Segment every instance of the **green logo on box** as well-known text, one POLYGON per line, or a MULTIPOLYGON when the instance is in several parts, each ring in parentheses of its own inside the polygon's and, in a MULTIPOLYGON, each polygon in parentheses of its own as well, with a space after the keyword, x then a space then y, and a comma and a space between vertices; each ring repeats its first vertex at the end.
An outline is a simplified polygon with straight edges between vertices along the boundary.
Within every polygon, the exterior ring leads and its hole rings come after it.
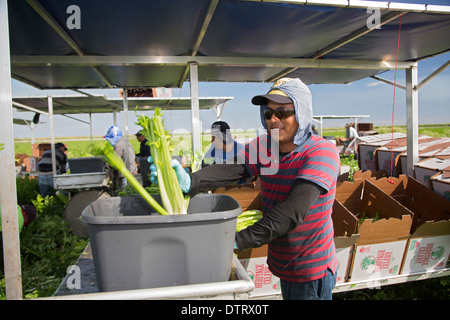
POLYGON ((444 255, 444 251, 445 251, 443 246, 438 246, 433 250, 431 254, 431 258, 434 260, 438 260, 444 255))
POLYGON ((375 264, 375 257, 373 256, 366 256, 361 262, 360 266, 362 270, 368 270, 368 269, 370 266, 375 264))

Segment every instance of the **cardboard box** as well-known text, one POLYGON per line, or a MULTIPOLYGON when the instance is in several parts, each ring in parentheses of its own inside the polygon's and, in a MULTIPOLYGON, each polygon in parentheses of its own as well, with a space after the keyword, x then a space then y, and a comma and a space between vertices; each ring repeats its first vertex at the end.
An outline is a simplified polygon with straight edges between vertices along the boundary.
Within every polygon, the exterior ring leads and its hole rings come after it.
MULTIPOLYGON (((268 246, 264 245, 258 248, 253 248, 242 251, 234 250, 234 252, 254 283, 255 289, 249 293, 250 298, 272 294, 277 294, 281 293, 279 278, 272 274, 267 264, 267 256, 268 246)), ((243 212, 249 210, 261 210, 262 206, 261 197, 261 191, 260 180, 258 179, 253 183, 242 185, 238 185, 221 188, 214 190, 214 193, 226 194, 234 198, 240 203, 243 212)))
POLYGON ((361 142, 357 145, 358 159, 358 164, 361 170, 370 170, 372 171, 379 170, 377 161, 376 156, 376 150, 381 147, 385 146, 390 145, 394 147, 399 147, 406 144, 406 135, 401 133, 396 133, 392 134, 386 134, 370 136, 360 137, 356 140, 361 142))
POLYGON ((358 224, 358 218, 348 211, 339 201, 335 200, 333 207, 333 211, 332 216, 334 228, 334 241, 336 249, 336 254, 338 262, 337 273, 337 279, 336 283, 342 283, 348 281, 348 274, 350 270, 350 264, 352 260, 354 245, 359 238, 359 236, 356 232, 358 224))
POLYGON ((402 263, 403 256, 405 248, 406 240, 401 240, 397 241, 393 241, 382 243, 377 243, 369 245, 361 245, 357 246, 352 266, 351 281, 367 280, 371 279, 374 280, 380 279, 399 274, 402 263))
MULTIPOLYGON (((443 155, 445 154, 450 155, 450 138, 434 138, 436 139, 427 142, 423 142, 419 141, 418 150, 418 160, 421 161, 430 158, 434 157, 436 155, 443 155)), ((401 174, 407 174, 406 170, 407 166, 407 151, 405 148, 404 152, 399 155, 396 160, 398 173, 401 174)))
POLYGON ((376 279, 399 274, 405 248, 411 227, 412 221, 412 212, 376 187, 371 181, 365 180, 354 184, 353 188, 348 187, 346 191, 342 190, 337 194, 336 199, 349 211, 360 219, 364 214, 370 219, 366 219, 360 224, 358 232, 360 236, 355 245, 355 250, 349 275, 350 281, 356 281, 372 279, 376 279), (373 221, 377 215, 380 217, 377 221, 373 221), (361 191, 362 189, 362 196, 358 197, 361 191))
POLYGON ((450 166, 450 158, 443 158, 434 157, 421 161, 414 165, 414 169, 415 177, 419 182, 426 186, 431 188, 430 178, 440 172, 444 169, 450 166))
POLYGON ((450 219, 450 202, 441 196, 431 190, 413 178, 401 174, 399 178, 380 179, 372 182, 375 185, 381 190, 394 199, 409 209, 414 215, 411 229, 411 233, 414 233, 419 226, 427 221, 438 221, 450 219))
POLYGON ((373 123, 358 123, 357 126, 357 131, 372 131, 373 129, 373 123))
POLYGON ((236 250, 234 251, 238 256, 238 258, 251 279, 253 280, 255 287, 253 291, 249 293, 249 297, 254 297, 281 293, 280 281, 278 277, 274 276, 267 265, 267 254, 268 246, 264 245, 258 248, 247 249, 241 252, 236 250))
POLYGON ((443 197, 447 200, 450 201, 450 170, 447 168, 445 168, 442 173, 438 173, 430 178, 432 190, 443 197))
POLYGON ((394 148, 391 153, 391 149, 387 147, 381 147, 375 150, 375 156, 377 164, 377 170, 386 170, 389 176, 398 176, 399 172, 398 167, 399 167, 398 162, 400 160, 399 156, 405 151, 407 147, 403 145, 403 147, 394 148), (392 167, 392 172, 390 171, 392 167))
POLYGON ((401 273, 404 274, 408 274, 433 270, 444 269, 449 258, 450 248, 450 220, 447 221, 427 222, 418 227, 409 240, 406 251, 401 273))
POLYGON ((32 172, 37 172, 38 170, 37 164, 38 164, 39 159, 36 157, 31 157, 29 160, 29 171, 32 172))
POLYGON ((405 274, 430 270, 444 267, 448 259, 448 254, 450 251, 450 202, 443 197, 428 188, 413 178, 402 175, 398 178, 390 178, 388 183, 387 178, 372 182, 387 194, 410 209, 414 215, 411 231, 412 234, 409 239, 406 248, 405 257, 401 273, 405 274))
POLYGON ((356 138, 357 142, 357 144, 362 143, 370 144, 374 144, 378 143, 382 141, 389 141, 393 138, 395 139, 402 138, 406 138, 406 134, 402 133, 394 132, 394 134, 390 133, 374 135, 366 136, 361 136, 356 138))
POLYGON ((353 177, 353 181, 358 181, 362 180, 375 179, 375 180, 380 179, 384 177, 389 177, 387 170, 381 170, 377 171, 365 170, 367 171, 357 170, 359 171, 355 171, 353 177))
POLYGON ((261 210, 262 206, 260 181, 258 178, 254 183, 250 183, 242 185, 236 185, 219 188, 213 191, 215 193, 222 194, 226 194, 232 197, 238 201, 242 208, 243 213, 248 210, 261 210))
POLYGON ((403 265, 402 272, 406 274, 431 270, 435 270, 444 268, 449 258, 450 246, 450 201, 424 186, 412 178, 408 178, 406 189, 406 204, 414 214, 414 219, 412 229, 412 234, 408 242, 405 258, 403 265))
POLYGON ((38 144, 33 144, 32 147, 32 157, 36 157, 40 158, 45 151, 51 149, 51 144, 49 143, 42 143, 38 144))
MULTIPOLYGON (((407 149, 407 141, 404 139, 397 139, 375 150, 375 156, 377 163, 377 169, 380 170, 384 169, 387 170, 389 175, 392 176, 397 177, 401 171, 401 166, 399 162, 402 154, 406 153, 407 149), (392 167, 393 172, 391 172, 391 165, 392 167)), ((431 145, 435 144, 442 140, 442 138, 429 137, 425 135, 420 135, 418 141, 420 147, 429 149, 431 145)), ((406 168, 406 159, 403 167, 406 168)))

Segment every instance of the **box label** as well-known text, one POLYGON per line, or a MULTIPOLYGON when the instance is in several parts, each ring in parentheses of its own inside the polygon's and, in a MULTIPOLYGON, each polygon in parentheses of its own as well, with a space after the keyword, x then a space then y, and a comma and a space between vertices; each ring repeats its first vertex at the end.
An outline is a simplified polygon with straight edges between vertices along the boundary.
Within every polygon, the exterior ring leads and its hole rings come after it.
POLYGON ((399 274, 404 251, 406 243, 406 240, 362 246, 357 246, 352 268, 351 281, 355 281, 371 279, 378 279, 399 274))
POLYGON ((267 257, 257 257, 259 258, 241 259, 240 261, 247 273, 254 283, 255 289, 248 294, 253 297, 261 295, 270 294, 276 294, 281 293, 281 289, 278 277, 274 276, 266 263, 267 257))
POLYGON ((405 274, 440 269, 444 268, 449 257, 450 245, 450 235, 446 235, 442 236, 436 236, 432 237, 411 239, 409 243, 408 248, 403 266, 402 273, 405 274))

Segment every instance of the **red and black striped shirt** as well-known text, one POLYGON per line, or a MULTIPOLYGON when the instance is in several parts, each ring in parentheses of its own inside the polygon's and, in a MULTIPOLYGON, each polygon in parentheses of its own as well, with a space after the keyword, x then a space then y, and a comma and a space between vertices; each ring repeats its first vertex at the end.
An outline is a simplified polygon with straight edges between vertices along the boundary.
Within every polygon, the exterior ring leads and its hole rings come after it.
POLYGON ((332 219, 331 217, 336 188, 336 182, 339 171, 339 155, 334 144, 318 136, 313 135, 304 144, 288 154, 275 161, 271 154, 270 144, 267 140, 268 135, 263 135, 251 141, 239 155, 251 176, 259 175, 261 180, 262 210, 265 215, 275 206, 286 198, 292 186, 295 179, 301 179, 316 184, 325 190, 313 204, 300 224, 288 233, 273 240, 268 245, 268 265, 273 274, 286 281, 303 282, 319 279, 325 275, 327 268, 335 272, 337 263, 334 243, 333 239, 334 235, 332 219), (268 161, 272 157, 272 161, 268 161))

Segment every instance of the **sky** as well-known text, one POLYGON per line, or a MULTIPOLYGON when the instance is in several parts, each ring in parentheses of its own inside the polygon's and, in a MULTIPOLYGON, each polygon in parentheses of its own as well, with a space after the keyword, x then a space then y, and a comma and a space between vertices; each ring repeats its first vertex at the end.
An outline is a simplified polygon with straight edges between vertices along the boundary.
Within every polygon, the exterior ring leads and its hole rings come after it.
MULTIPOLYGON (((397 88, 395 93, 396 99, 393 103, 394 87, 370 78, 366 78, 349 84, 317 84, 309 85, 312 94, 314 115, 367 115, 371 117, 358 120, 362 122, 370 122, 376 125, 391 125, 394 112, 394 125, 406 125, 406 99, 405 90, 397 88)), ((261 128, 258 107, 252 105, 250 101, 254 95, 268 93, 271 83, 207 83, 199 82, 199 97, 234 97, 225 104, 221 119, 229 123, 231 129, 251 130, 261 128)), ((440 123, 450 123, 450 67, 419 89, 419 124, 440 123)), ((58 115, 54 115, 55 137, 89 136, 89 125, 58 115)), ((191 131, 191 111, 165 111, 164 116, 166 129, 173 132, 182 131, 191 131)), ((40 90, 12 79, 12 97, 42 95, 75 95, 73 90, 40 90)), ((418 66, 419 82, 450 59, 450 52, 421 61, 418 66)), ((113 122, 113 114, 92 114, 93 136, 104 135, 113 122)), ((202 131, 208 131, 212 123, 218 119, 212 110, 200 110, 200 116, 202 131)), ((34 136, 38 138, 50 137, 48 116, 42 115, 40 119, 43 123, 36 127, 34 136)), ((14 125, 14 138, 31 138, 31 132, 28 126, 14 125)), ((399 0, 395 2, 414 3, 424 3, 442 5, 450 5, 450 0, 399 0)), ((172 89, 173 97, 190 97, 190 85, 188 81, 181 89, 172 89)), ((83 90, 95 94, 103 94, 108 97, 119 97, 119 89, 83 90)), ((128 127, 130 135, 136 133, 140 127, 135 124, 136 118, 134 110, 129 112, 128 127)), ((324 121, 323 127, 343 127, 350 119, 324 121)), ((13 118, 32 120, 34 113, 20 112, 13 108, 13 118)), ((397 70, 397 82, 405 85, 405 70, 397 70)), ((379 76, 394 81, 394 71, 388 71, 379 76)), ((124 129, 123 112, 117 116, 119 128, 124 129)), ((89 121, 88 115, 78 115, 79 119, 89 121)), ((153 111, 139 113, 151 116, 153 111)))

